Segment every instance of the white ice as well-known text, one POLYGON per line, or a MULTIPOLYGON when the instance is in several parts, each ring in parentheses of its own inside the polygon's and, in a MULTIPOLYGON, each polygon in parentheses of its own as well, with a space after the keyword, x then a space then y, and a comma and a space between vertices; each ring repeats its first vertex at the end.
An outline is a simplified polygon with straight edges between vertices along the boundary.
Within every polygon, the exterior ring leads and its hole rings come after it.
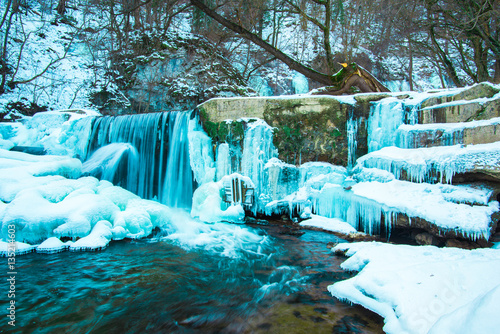
POLYGON ((205 222, 214 223, 214 222, 225 221, 236 223, 242 223, 245 216, 245 213, 241 203, 232 203, 228 204, 224 202, 221 195, 224 190, 224 184, 226 180, 230 182, 234 178, 238 178, 244 181, 248 186, 255 187, 250 178, 235 173, 228 176, 224 176, 220 181, 205 183, 195 190, 193 197, 193 203, 191 211, 191 216, 205 222))
POLYGON ((45 253, 49 254, 56 253, 64 251, 68 249, 72 243, 71 241, 64 243, 58 238, 56 237, 50 237, 43 242, 38 246, 36 248, 36 252, 39 253, 45 253))

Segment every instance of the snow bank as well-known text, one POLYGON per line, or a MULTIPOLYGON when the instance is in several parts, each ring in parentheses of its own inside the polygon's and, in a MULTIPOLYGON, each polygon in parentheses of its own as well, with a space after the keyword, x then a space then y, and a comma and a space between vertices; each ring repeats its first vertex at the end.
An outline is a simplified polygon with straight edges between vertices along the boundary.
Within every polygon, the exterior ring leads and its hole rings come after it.
MULTIPOLYGON (((16 241, 15 244, 15 255, 22 255, 30 253, 36 250, 36 246, 31 245, 22 242, 16 241)), ((0 257, 6 257, 10 256, 11 253, 12 255, 12 248, 9 249, 9 243, 0 240, 0 257)))
POLYGON ((46 253, 48 254, 61 252, 67 250, 71 246, 72 242, 70 241, 66 243, 63 243, 59 238, 55 237, 50 237, 39 245, 36 249, 37 254, 38 253, 46 253))
POLYGON ((37 113, 31 117, 24 117, 22 122, 0 124, 0 132, 6 142, 2 145, 2 138, 0 138, 0 148, 9 149, 14 146, 27 146, 42 147, 50 154, 85 158, 88 139, 91 133, 91 127, 93 118, 100 115, 98 112, 89 110, 62 110, 60 111, 50 111, 37 113))
MULTIPOLYGON (((361 162, 352 170, 353 175, 349 177, 346 168, 325 163, 313 162, 297 167, 284 163, 276 158, 270 158, 264 167, 265 177, 263 178, 265 186, 260 196, 260 202, 266 204, 263 211, 267 215, 302 215, 307 211, 323 217, 340 219, 354 228, 369 234, 379 234, 384 226, 389 236, 391 225, 400 213, 412 218, 421 218, 438 227, 444 232, 451 230, 462 236, 472 239, 483 238, 488 239, 490 234, 491 215, 499 209, 497 202, 488 202, 493 190, 485 187, 459 186, 440 184, 415 183, 397 180, 391 172, 376 168, 365 168, 361 162)), ((401 154, 397 159, 410 163, 414 161, 419 162, 418 150, 404 150, 392 147, 369 154, 368 157, 387 151, 395 153, 386 160, 389 162, 396 158, 401 150, 408 155, 401 154)), ((469 146, 465 148, 454 148, 464 152, 463 160, 478 152, 491 152, 500 142, 494 145, 490 144, 469 146)), ((437 147, 428 151, 422 150, 430 159, 438 159, 437 147)), ((362 157, 360 162, 369 160, 362 157)))
POLYGON ((440 318, 429 332, 430 334, 451 333, 459 334, 482 333, 492 333, 497 331, 500 326, 500 319, 497 312, 500 308, 500 285, 497 285, 495 288, 479 296, 473 301, 440 318))
POLYGON ((439 248, 431 246, 417 246, 395 245, 374 242, 364 243, 340 244, 335 247, 334 251, 346 251, 349 258, 341 266, 344 270, 360 271, 355 277, 329 286, 328 290, 334 297, 352 302, 371 310, 385 318, 384 330, 388 333, 426 333, 430 331, 434 333, 491 333, 496 332, 500 323, 497 316, 491 313, 498 310, 498 291, 500 272, 500 250, 487 249, 467 250, 452 248, 439 248))
POLYGON ((349 224, 342 220, 337 218, 329 218, 323 217, 316 215, 311 215, 311 218, 303 221, 300 224, 301 226, 314 227, 323 229, 329 231, 345 234, 355 233, 358 231, 349 224))
MULTIPOLYGON (((354 185, 351 190, 356 197, 373 201, 372 206, 381 206, 384 211, 405 214, 410 217, 418 217, 434 224, 443 230, 453 230, 472 239, 482 237, 488 241, 490 234, 491 215, 499 209, 498 201, 488 203, 488 199, 491 193, 491 189, 475 189, 470 187, 445 185, 438 184, 434 185, 423 183, 419 184, 396 180, 384 183, 376 182, 365 182, 354 185)), ((365 211, 369 203, 364 203, 365 211)))

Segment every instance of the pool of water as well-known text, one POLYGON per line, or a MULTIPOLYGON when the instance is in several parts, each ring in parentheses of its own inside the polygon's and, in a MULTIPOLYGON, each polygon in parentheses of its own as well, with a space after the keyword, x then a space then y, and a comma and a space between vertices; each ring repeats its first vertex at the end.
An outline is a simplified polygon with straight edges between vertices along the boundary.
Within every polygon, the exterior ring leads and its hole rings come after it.
MULTIPOLYGON (((326 244, 333 242, 344 242, 333 235, 315 231, 306 231, 301 235, 292 235, 277 226, 243 226, 242 230, 256 236, 259 245, 251 245, 252 240, 236 245, 237 251, 228 255, 224 248, 187 246, 186 242, 180 244, 174 239, 161 236, 151 239, 112 242, 108 248, 99 252, 67 252, 55 254, 30 254, 17 257, 16 308, 16 331, 22 333, 260 333, 380 333, 383 324, 379 317, 361 308, 343 303, 330 296, 326 289, 329 284, 351 276, 338 267, 343 259, 332 254, 326 244)), ((12 331, 4 320, 1 332, 12 331)))

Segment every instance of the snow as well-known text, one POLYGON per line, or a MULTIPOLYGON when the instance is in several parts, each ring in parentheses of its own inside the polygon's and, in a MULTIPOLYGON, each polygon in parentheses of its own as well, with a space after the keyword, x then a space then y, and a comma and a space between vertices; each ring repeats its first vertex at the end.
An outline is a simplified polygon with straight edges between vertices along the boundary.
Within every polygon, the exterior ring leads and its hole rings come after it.
POLYGON ((500 159, 500 142, 464 146, 462 145, 446 146, 412 149, 403 149, 392 146, 383 148, 377 151, 369 153, 358 159, 357 163, 365 167, 382 169, 393 173, 397 179, 401 177, 403 171, 405 171, 408 179, 417 182, 432 181, 431 174, 434 171, 439 172, 441 182, 451 183, 453 176, 459 173, 469 172, 481 166, 492 167, 497 166, 500 159))
MULTIPOLYGON (((32 252, 36 250, 37 245, 32 245, 25 243, 17 241, 15 241, 15 250, 14 254, 17 255, 22 255, 27 254, 32 252)), ((9 247, 10 243, 0 240, 0 257, 9 257, 12 253, 12 249, 11 247, 9 251, 9 247)))
MULTIPOLYGON (((7 103, 20 101, 28 106, 33 101, 39 106, 44 106, 55 109, 84 108, 91 106, 90 95, 94 87, 109 84, 97 79, 106 77, 103 66, 105 59, 98 50, 94 50, 94 55, 87 50, 89 46, 82 37, 86 35, 84 28, 94 26, 98 17, 94 15, 91 21, 83 11, 68 9, 68 16, 75 19, 74 26, 66 24, 49 24, 57 21, 56 12, 52 10, 47 11, 42 4, 29 3, 34 9, 23 9, 22 18, 14 19, 10 30, 8 51, 9 65, 17 68, 14 80, 18 81, 27 80, 41 74, 38 78, 26 84, 17 85, 3 94, 0 100, 0 108, 6 110, 7 103), (52 63, 45 73, 42 72, 52 63)), ((98 38, 99 32, 91 36, 86 36, 89 43, 93 36, 98 38)))
MULTIPOLYGON (((396 180, 384 183, 377 182, 359 183, 352 187, 352 191, 355 196, 365 199, 374 201, 373 206, 381 206, 383 210, 399 213, 403 213, 410 217, 420 217, 438 226, 442 231, 453 230, 470 238, 482 237, 487 240, 490 235, 490 229, 491 215, 499 209, 498 201, 487 202, 492 190, 484 189, 476 189, 439 184, 433 185, 422 183, 413 183, 396 180), (463 204, 472 203, 476 205, 463 204)), ((370 206, 367 202, 364 206, 370 206)))
POLYGON ((89 136, 91 132, 90 126, 94 117, 100 115, 96 111, 82 110, 68 110, 41 112, 31 117, 24 117, 22 122, 10 123, 0 123, 0 132, 5 140, 13 144, 5 149, 9 149, 13 146, 24 146, 43 147, 48 154, 59 155, 63 155, 84 158, 89 136))
POLYGON ((408 125, 404 124, 400 126, 397 131, 397 135, 396 146, 403 148, 414 148, 419 144, 418 142, 419 134, 425 133, 429 136, 428 140, 432 138, 434 146, 437 143, 443 146, 450 146, 458 144, 463 144, 464 131, 467 129, 471 129, 492 126, 496 126, 500 125, 500 118, 496 117, 488 120, 484 120, 455 123, 435 123, 408 125))
POLYGON ((70 247, 70 244, 63 243, 59 238, 55 237, 50 237, 43 242, 36 248, 36 252, 39 253, 48 253, 46 254, 56 253, 64 251, 70 247))
POLYGON ((95 224, 90 234, 78 240, 71 245, 70 248, 71 251, 92 251, 101 250, 107 247, 113 235, 111 230, 112 226, 110 222, 105 220, 101 220, 95 224))
POLYGON ((329 218, 323 217, 316 215, 311 215, 311 219, 303 220, 300 224, 301 226, 314 227, 323 229, 329 231, 345 234, 356 233, 357 230, 347 223, 337 218, 329 218))
POLYGON ((352 172, 352 176, 348 177, 346 168, 318 162, 306 163, 299 167, 286 164, 274 157, 264 166, 267 173, 267 185, 266 190, 267 202, 264 208, 265 215, 279 215, 296 212, 300 216, 308 217, 307 211, 323 217, 340 219, 352 227, 370 234, 378 234, 385 225, 388 235, 392 225, 400 213, 412 218, 420 218, 439 228, 442 232, 453 231, 464 237, 472 239, 482 238, 488 239, 490 235, 491 215, 499 209, 497 201, 489 201, 493 190, 483 186, 416 183, 397 180, 390 172, 374 168, 363 168, 360 163, 352 172))
MULTIPOLYGON (((65 249, 73 251, 99 250, 105 248, 110 241, 128 238, 134 239, 148 237, 158 226, 162 231, 162 239, 170 241, 186 249, 202 249, 230 257, 237 257, 246 252, 260 255, 270 242, 267 237, 244 227, 219 223, 223 220, 241 223, 244 215, 241 204, 230 205, 226 208, 212 211, 215 223, 207 224, 199 219, 195 219, 183 210, 171 208, 154 201, 142 199, 132 193, 105 180, 100 181, 93 177, 70 179, 64 177, 67 173, 65 166, 68 160, 79 162, 73 169, 72 176, 78 177, 81 172, 81 162, 77 159, 55 156, 34 156, 24 153, 0 150, 0 175, 2 179, 0 183, 0 211, 1 235, 6 239, 8 226, 14 224, 16 228, 16 238, 18 245, 18 254, 34 251, 35 247, 25 243, 36 244, 42 242, 37 250, 41 252, 54 252, 65 249), (61 237, 69 237, 77 241, 60 244, 61 237), (46 175, 36 176, 41 169, 46 175)), ((214 200, 221 204, 221 199, 218 191, 207 193, 218 197, 205 199, 205 203, 211 209, 214 200)), ((251 179, 239 175, 248 185, 253 186, 251 179)), ((210 181, 199 188, 214 186, 210 181)), ((4 256, 7 251, 7 243, 3 242, 0 246, 5 248, 4 256)), ((225 180, 224 177, 216 186, 220 188, 225 180)), ((206 215, 211 211, 202 211, 206 215)))
POLYGON ((500 284, 491 290, 479 296, 470 303, 458 308, 452 312, 441 317, 429 331, 430 334, 447 333, 465 334, 474 333, 492 333, 498 330, 500 326, 500 320, 497 315, 497 311, 500 307, 500 284))
POLYGON ((341 266, 344 270, 359 271, 353 278, 332 284, 327 288, 334 297, 361 305, 385 318, 384 332, 391 333, 430 333, 489 333, 496 332, 499 324, 498 318, 490 313, 498 308, 498 287, 500 283, 500 250, 487 249, 467 250, 452 248, 439 248, 432 246, 417 246, 395 245, 376 242, 363 243, 340 244, 335 247, 334 251, 347 251, 348 258, 341 266))

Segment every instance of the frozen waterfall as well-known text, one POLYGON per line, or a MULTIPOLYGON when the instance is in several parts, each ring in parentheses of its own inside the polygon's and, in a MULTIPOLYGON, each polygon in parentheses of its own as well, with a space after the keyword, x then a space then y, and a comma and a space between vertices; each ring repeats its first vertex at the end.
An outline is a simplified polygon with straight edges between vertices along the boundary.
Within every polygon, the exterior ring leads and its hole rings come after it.
MULTIPOLYGON (((188 123, 192 112, 172 112, 132 115, 97 117, 93 124, 87 151, 87 155, 85 164, 89 167, 100 161, 105 163, 104 169, 99 176, 104 177, 109 180, 121 180, 121 186, 146 199, 156 199, 165 204, 175 207, 190 208, 195 184, 189 158, 188 123), (128 150, 133 153, 134 159, 128 154, 127 168, 118 167, 122 160, 123 152, 128 150)), ((89 174, 96 175, 98 168, 88 168, 89 174)))

